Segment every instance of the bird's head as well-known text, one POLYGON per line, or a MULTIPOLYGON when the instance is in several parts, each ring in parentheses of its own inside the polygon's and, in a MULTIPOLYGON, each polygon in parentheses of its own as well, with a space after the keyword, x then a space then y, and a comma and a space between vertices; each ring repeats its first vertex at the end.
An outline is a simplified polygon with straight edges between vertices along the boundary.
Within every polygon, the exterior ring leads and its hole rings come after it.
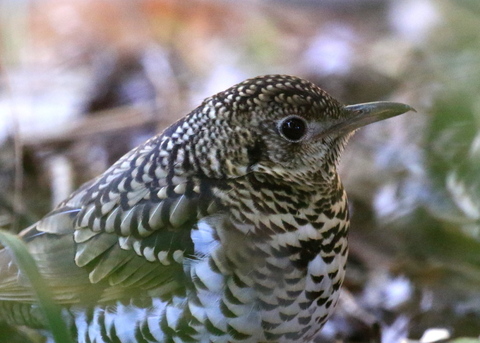
POLYGON ((213 96, 208 98, 188 116, 166 132, 167 135, 173 133, 188 140, 189 155, 194 157, 203 174, 216 178, 229 178, 241 176, 251 172, 270 174, 291 181, 307 182, 312 178, 328 179, 333 176, 340 155, 349 138, 355 130, 362 126, 398 115, 412 109, 408 106, 401 103, 381 102, 348 106, 343 105, 313 83, 293 76, 277 75, 266 75, 247 80, 213 96))

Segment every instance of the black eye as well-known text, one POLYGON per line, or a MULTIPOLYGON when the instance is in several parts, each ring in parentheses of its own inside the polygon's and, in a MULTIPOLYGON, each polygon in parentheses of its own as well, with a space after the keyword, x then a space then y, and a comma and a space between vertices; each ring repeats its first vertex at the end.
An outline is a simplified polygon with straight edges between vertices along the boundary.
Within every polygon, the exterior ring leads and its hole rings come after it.
POLYGON ((299 117, 293 116, 285 119, 279 124, 279 131, 282 136, 288 140, 294 142, 300 141, 304 137, 307 132, 307 125, 304 119, 299 117))

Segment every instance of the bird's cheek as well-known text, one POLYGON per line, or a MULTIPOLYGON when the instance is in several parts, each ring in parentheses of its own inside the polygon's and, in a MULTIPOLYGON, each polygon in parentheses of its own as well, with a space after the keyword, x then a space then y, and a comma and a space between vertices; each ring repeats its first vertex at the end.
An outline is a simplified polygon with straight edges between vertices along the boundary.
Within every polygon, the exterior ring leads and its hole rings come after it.
POLYGON ((226 175, 233 178, 243 176, 247 174, 250 170, 249 171, 249 166, 245 164, 238 164, 231 160, 227 159, 224 164, 224 171, 226 175))

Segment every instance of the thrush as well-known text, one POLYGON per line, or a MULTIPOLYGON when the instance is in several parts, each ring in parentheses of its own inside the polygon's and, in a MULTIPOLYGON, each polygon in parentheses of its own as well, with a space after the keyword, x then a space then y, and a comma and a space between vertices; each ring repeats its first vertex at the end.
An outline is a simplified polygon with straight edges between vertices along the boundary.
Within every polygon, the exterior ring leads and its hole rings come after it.
MULTIPOLYGON (((266 75, 247 80, 204 100, 202 104, 185 117, 125 155, 100 176, 82 186, 43 219, 23 231, 21 235, 58 303, 62 306, 65 319, 79 342, 303 342, 313 339, 334 310, 345 273, 349 216, 346 194, 337 173, 337 165, 342 151, 353 132, 359 127, 410 111, 410 107, 401 103, 381 102, 345 106, 312 83, 294 76, 266 75)), ((42 327, 43 323, 30 287, 6 248, 0 252, 0 318, 11 323, 42 327)))

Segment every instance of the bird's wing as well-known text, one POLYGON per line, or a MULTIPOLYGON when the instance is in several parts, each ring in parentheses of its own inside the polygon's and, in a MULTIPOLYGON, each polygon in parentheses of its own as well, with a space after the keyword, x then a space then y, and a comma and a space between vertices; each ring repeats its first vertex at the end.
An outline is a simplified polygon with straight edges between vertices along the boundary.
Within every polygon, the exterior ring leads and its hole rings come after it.
MULTIPOLYGON (((161 295, 171 291, 180 284, 183 273, 183 258, 193 258, 193 245, 190 234, 198 219, 213 212, 213 200, 205 181, 177 171, 177 160, 175 154, 165 154, 157 147, 162 146, 161 136, 149 141, 127 154, 98 178, 83 186, 55 210, 35 225, 24 231, 22 235, 42 274, 52 289, 57 300, 66 304, 79 302, 86 298, 92 298, 97 302, 121 299, 125 295, 131 298, 133 289, 142 290, 142 294, 161 295)), ((0 254, 0 295, 0 300, 33 301, 32 292, 23 280, 24 276, 17 270, 5 248, 0 254)))

